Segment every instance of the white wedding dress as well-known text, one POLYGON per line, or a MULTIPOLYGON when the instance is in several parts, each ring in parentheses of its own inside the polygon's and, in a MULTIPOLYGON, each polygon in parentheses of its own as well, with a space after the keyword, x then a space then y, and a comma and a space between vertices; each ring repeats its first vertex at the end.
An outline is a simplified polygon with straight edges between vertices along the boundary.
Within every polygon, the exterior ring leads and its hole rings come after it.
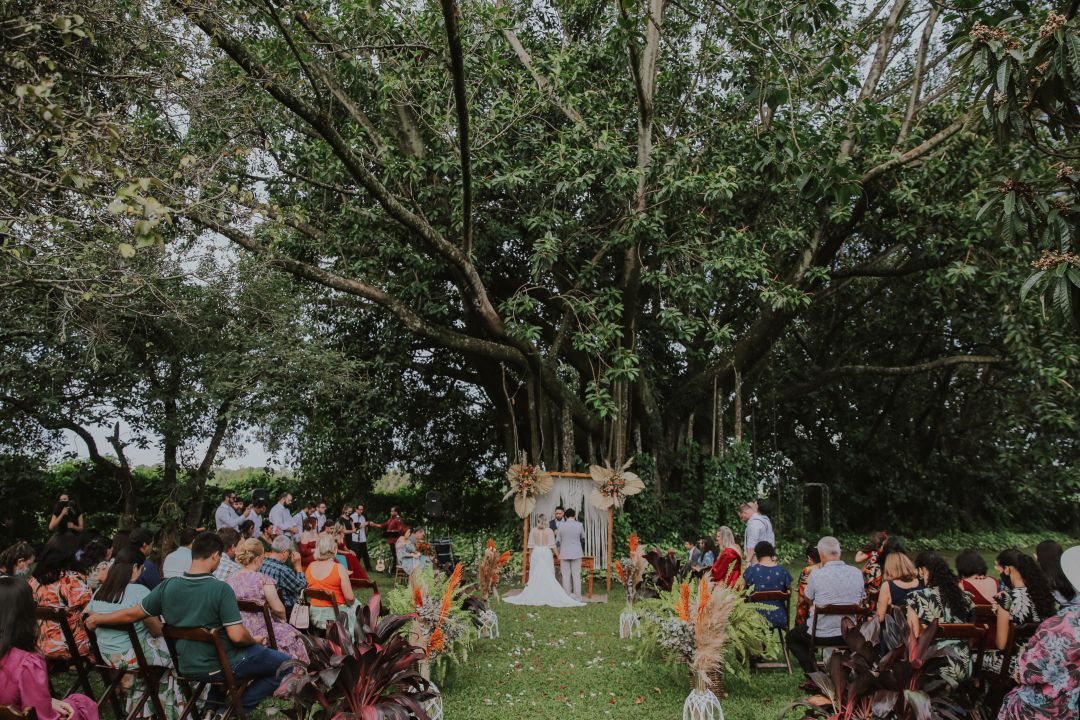
POLYGON ((556 578, 554 567, 554 536, 551 530, 536 528, 530 534, 530 545, 531 551, 528 583, 519 594, 503 598, 504 602, 517 605, 559 607, 584 607, 585 603, 574 600, 563 588, 556 578))

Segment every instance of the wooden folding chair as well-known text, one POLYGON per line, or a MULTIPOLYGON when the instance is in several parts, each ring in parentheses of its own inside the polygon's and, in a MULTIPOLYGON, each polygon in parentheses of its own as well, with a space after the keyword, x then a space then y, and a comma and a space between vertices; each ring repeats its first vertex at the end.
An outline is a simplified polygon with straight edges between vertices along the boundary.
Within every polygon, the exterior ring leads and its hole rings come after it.
POLYGON ((359 590, 371 590, 373 595, 375 594, 379 594, 379 589, 376 581, 368 579, 369 580, 359 579, 355 579, 350 582, 355 593, 359 590))
POLYGON ((73 630, 68 619, 69 608, 39 605, 35 611, 37 622, 54 622, 59 626, 67 647, 70 658, 46 658, 47 671, 51 682, 53 677, 74 670, 77 676, 76 680, 65 691, 53 693, 59 697, 65 697, 70 694, 79 686, 88 697, 94 697, 94 691, 90 681, 91 660, 80 654, 73 630))
POLYGON ((262 615, 266 629, 267 645, 272 649, 277 650, 278 648, 273 627, 273 618, 268 605, 260 602, 237 599, 238 609, 242 612, 248 612, 262 615))
POLYGON ((36 708, 32 707, 28 707, 20 711, 8 705, 0 705, 0 720, 37 720, 36 708))
POLYGON ((771 629, 776 632, 779 638, 784 657, 785 663, 764 661, 751 662, 751 669, 786 669, 790 676, 792 671, 786 636, 790 622, 790 605, 791 591, 767 591, 755 592, 750 595, 749 601, 753 603, 774 602, 784 602, 785 617, 783 627, 772 627, 771 629))
POLYGON ((935 640, 961 640, 969 644, 974 654, 972 661, 972 678, 976 678, 976 683, 980 682, 982 667, 986 649, 986 625, 979 623, 970 623, 968 624, 939 624, 935 640))
MULTIPOLYGON (((325 591, 309 588, 302 591, 302 597, 306 597, 309 601, 313 599, 329 603, 334 608, 334 617, 336 620, 340 613, 340 608, 333 593, 325 591)), ((313 621, 309 626, 308 632, 314 632, 321 633, 325 631, 325 628, 317 628, 313 621)))
MULTIPOLYGON (((817 640, 816 632, 819 618, 823 616, 831 616, 852 617, 859 626, 870 612, 864 604, 832 604, 823 606, 814 606, 810 635, 810 652, 812 658, 816 658, 817 640)), ((826 647, 847 647, 841 634, 840 638, 842 642, 838 645, 829 645, 826 647)))
POLYGON ((165 720, 166 712, 159 695, 160 685, 170 668, 150 665, 146 658, 134 623, 115 625, 99 625, 97 629, 88 632, 92 653, 93 667, 101 677, 106 690, 97 703, 100 709, 106 700, 110 701, 117 719, 133 720, 140 716, 146 702, 150 702, 155 720, 165 720), (109 664, 100 650, 96 633, 101 628, 126 632, 137 663, 135 668, 118 668, 109 664), (145 690, 142 697, 125 716, 120 700, 122 688, 125 678, 130 675, 142 680, 145 690))
POLYGON ((990 707, 999 707, 1003 701, 1006 694, 1015 684, 1010 674, 1010 667, 1013 659, 1017 654, 1019 646, 1029 641, 1039 627, 1039 623, 1030 623, 1019 625, 1010 622, 1008 632, 1005 649, 1001 651, 1001 665, 999 671, 986 676, 990 689, 988 702, 990 707))
POLYGON ((174 665, 174 675, 187 703, 185 709, 177 720, 185 720, 190 716, 197 717, 203 714, 194 715, 198 701, 208 686, 219 686, 227 698, 221 720, 227 720, 235 714, 236 720, 246 720, 246 715, 242 707, 241 698, 253 679, 236 679, 233 675, 221 638, 221 630, 201 628, 177 628, 166 625, 163 629, 163 634, 174 665), (189 677, 180 671, 180 659, 177 649, 178 640, 210 644, 214 646, 221 670, 221 680, 207 680, 189 677))

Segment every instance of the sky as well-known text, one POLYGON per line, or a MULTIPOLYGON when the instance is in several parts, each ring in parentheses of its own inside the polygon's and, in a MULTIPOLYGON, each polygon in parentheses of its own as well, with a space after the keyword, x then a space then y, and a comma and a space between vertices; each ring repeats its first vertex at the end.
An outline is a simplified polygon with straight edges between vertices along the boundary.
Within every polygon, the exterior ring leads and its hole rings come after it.
MULTIPOLYGON (((271 460, 270 455, 263 445, 253 438, 247 437, 244 441, 244 454, 227 458, 218 466, 232 469, 247 467, 265 467, 271 460)), ((158 465, 164 460, 160 444, 144 449, 131 445, 125 451, 132 466, 147 465, 158 465)), ((89 457, 85 443, 73 433, 65 430, 64 443, 57 456, 73 453, 80 458, 89 457)), ((112 452, 107 438, 112 432, 111 428, 91 426, 87 429, 93 434, 103 455, 112 452)), ((198 453, 205 453, 206 443, 194 449, 198 453)), ((282 462, 273 462, 271 467, 282 468, 282 462)), ((122 428, 121 439, 128 439, 122 428)))

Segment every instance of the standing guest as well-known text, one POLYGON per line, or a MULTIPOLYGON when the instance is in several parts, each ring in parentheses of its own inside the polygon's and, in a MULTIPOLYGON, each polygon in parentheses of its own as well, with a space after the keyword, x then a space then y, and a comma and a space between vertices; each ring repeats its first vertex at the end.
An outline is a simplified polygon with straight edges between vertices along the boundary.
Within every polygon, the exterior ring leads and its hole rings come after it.
MULTIPOLYGON (((288 623, 286 609, 278 593, 275 580, 259 571, 264 563, 264 549, 257 540, 246 540, 237 548, 236 559, 241 569, 226 581, 235 593, 238 600, 256 602, 268 606, 271 616, 271 625, 278 648, 293 658, 304 662, 308 662, 308 654, 298 631, 288 623)), ((258 638, 269 637, 263 612, 241 612, 243 623, 252 636, 258 638)))
POLYGON ((811 545, 806 548, 806 560, 807 564, 800 573, 798 584, 798 599, 796 609, 795 625, 806 625, 810 615, 812 604, 805 594, 807 583, 811 573, 822 565, 820 556, 816 546, 811 545))
POLYGON ((760 512, 759 505, 756 501, 744 503, 740 506, 738 514, 741 521, 746 524, 744 535, 744 547, 747 554, 746 561, 747 565, 757 562, 753 552, 758 542, 767 541, 775 547, 775 535, 771 521, 768 517, 760 512))
POLYGON ((75 498, 65 493, 61 495, 53 508, 48 527, 49 532, 63 533, 68 532, 81 533, 85 530, 84 514, 75 498))
POLYGON ((876 604, 882 583, 882 560, 881 553, 884 545, 889 538, 888 534, 883 531, 874 531, 870 535, 865 546, 858 551, 855 556, 855 563, 864 563, 862 570, 868 603, 872 611, 876 609, 876 604))
POLYGON ((876 610, 879 621, 884 622, 891 607, 897 607, 906 612, 909 597, 910 593, 921 588, 921 582, 914 564, 904 552, 897 550, 886 555, 882 571, 882 582, 876 606, 876 610))
MULTIPOLYGON (((282 665, 290 660, 289 656, 261 645, 244 627, 233 590, 226 584, 213 577, 224 549, 221 539, 215 532, 202 532, 191 543, 191 565, 188 572, 161 585, 144 598, 133 608, 101 614, 90 614, 85 621, 91 630, 97 626, 138 622, 150 616, 161 616, 165 623, 177 627, 223 630, 222 644, 233 674, 238 680, 253 679, 240 699, 245 712, 251 713, 262 700, 272 695, 283 679, 282 665)), ((181 673, 203 681, 221 673, 220 663, 213 645, 179 640, 177 646, 181 673)), ((208 707, 221 709, 224 705, 223 696, 218 686, 211 686, 208 707)))
MULTIPOLYGON (((136 582, 141 575, 143 556, 138 550, 129 546, 119 551, 104 581, 87 607, 89 613, 104 613, 133 608, 151 592, 146 587, 136 582)), ((132 670, 138 668, 138 660, 126 631, 99 626, 96 631, 97 642, 103 658, 112 667, 132 670)), ((166 645, 161 638, 163 628, 158 617, 147 617, 134 625, 144 657, 151 666, 168 667, 172 665, 166 645)), ((163 706, 170 717, 176 717, 182 709, 183 700, 172 678, 166 678, 159 685, 159 695, 163 706)), ((129 711, 138 704, 146 690, 142 680, 136 679, 127 695, 127 707, 129 711)), ((147 713, 153 706, 149 702, 143 707, 147 713)))
POLYGON ((310 517, 303 520, 303 531, 298 540, 298 547, 302 563, 305 568, 315 559, 315 549, 320 536, 316 529, 317 523, 316 519, 310 517))
POLYGON ((274 525, 278 530, 278 534, 298 534, 301 529, 299 524, 295 521, 294 517, 288 508, 293 503, 293 497, 291 493, 287 492, 282 492, 278 497, 277 503, 271 508, 268 518, 270 524, 274 525))
MULTIPOLYGON (((1080 604, 1072 604, 1041 624, 1019 659, 1015 678, 1019 685, 1006 696, 998 718, 1002 720, 1072 720, 1080 716, 1080 604)), ((1060 558, 1060 566, 1067 581, 1074 587, 1080 587, 1080 545, 1063 552, 1060 558)))
POLYGON ((1053 596, 1060 607, 1080 602, 1080 594, 1063 571, 1061 563, 1063 548, 1059 543, 1053 540, 1045 540, 1036 547, 1036 560, 1046 577, 1053 596))
POLYGON ((725 525, 716 531, 716 543, 720 552, 711 570, 711 578, 714 583, 720 583, 732 588, 738 584, 742 571, 742 550, 736 542, 733 531, 725 525))
POLYGON ((955 564, 961 587, 971 598, 974 605, 990 605, 998 591, 998 582, 986 575, 988 570, 986 562, 980 554, 974 550, 969 549, 961 552, 955 560, 955 564))
POLYGON ((143 557, 141 572, 137 582, 152 591, 162 580, 161 570, 150 558, 153 548, 154 536, 153 532, 145 528, 135 528, 128 537, 130 546, 140 552, 143 557))
MULTIPOLYGON (((813 603, 808 624, 794 627, 787 635, 789 649, 796 658, 804 672, 809 675, 817 670, 815 660, 811 652, 811 624, 817 607, 832 605, 859 605, 865 598, 865 589, 859 569, 841 561, 841 545, 835 537, 827 536, 818 541, 817 548, 823 565, 811 573, 807 582, 805 593, 808 600, 813 603)), ((842 615, 825 615, 818 620, 814 641, 817 646, 838 646, 844 644, 842 633, 842 615)))
POLYGON ((236 499, 235 492, 228 490, 224 492, 222 502, 215 511, 215 529, 220 530, 226 528, 236 529, 243 518, 236 511, 234 507, 236 499))
MULTIPOLYGON (((1015 549, 1008 549, 997 555, 996 568, 1007 588, 997 595, 991 603, 996 616, 996 647, 1003 651, 1008 645, 1009 625, 1037 624, 1057 613, 1058 607, 1043 571, 1032 557, 1015 549)), ((988 653, 984 660, 985 666, 995 672, 1000 670, 1002 657, 999 653, 988 653)), ((1010 675, 1016 670, 1016 664, 1025 646, 1021 644, 1015 647, 1010 675)))
POLYGON ((221 538, 225 547, 220 563, 214 573, 214 577, 222 581, 226 581, 233 575, 240 571, 241 567, 239 563, 235 560, 237 549, 240 539, 239 533, 234 529, 226 527, 218 530, 218 534, 221 538))
MULTIPOLYGON (((75 556, 79 537, 73 533, 60 533, 52 537, 45 545, 28 582, 38 605, 68 609, 67 616, 80 655, 88 655, 90 649, 88 636, 81 620, 82 610, 90 601, 92 595, 84 575, 79 572, 75 556)), ((38 637, 38 649, 46 658, 71 659, 71 652, 58 622, 41 622, 38 637)))
POLYGON ((6 549, 0 554, 0 575, 7 575, 25 578, 30 575, 36 557, 36 553, 33 547, 27 543, 19 541, 6 549))
MULTIPOLYGON (((917 639, 934 620, 946 624, 967 623, 974 609, 969 596, 960 587, 959 579, 954 575, 946 562, 934 552, 922 552, 916 557, 915 566, 924 587, 908 594, 907 620, 912 634, 917 639)), ((971 655, 969 642, 962 640, 944 640, 934 643, 939 647, 951 647, 954 652, 948 656, 942 671, 942 678, 954 686, 966 680, 971 671, 971 655)))
POLYGON ((246 517, 246 521, 253 522, 253 536, 257 536, 262 533, 263 517, 266 511, 266 503, 260 499, 253 499, 251 505, 250 512, 246 517))
POLYGON ((162 568, 164 579, 180 577, 188 571, 192 562, 192 555, 191 544, 199 533, 193 529, 185 529, 180 535, 178 548, 164 558, 162 568))
POLYGON ((273 542, 271 550, 266 554, 260 571, 275 581, 278 592, 287 616, 298 601, 300 594, 307 586, 307 581, 304 574, 299 553, 293 551, 291 540, 284 536, 279 536, 273 542))
POLYGON ((367 534, 368 522, 364 514, 364 505, 358 504, 350 517, 353 521, 354 531, 352 535, 352 548, 358 558, 362 561, 366 571, 370 575, 372 568, 367 546, 367 534))
MULTIPOLYGON (((324 591, 333 595, 339 609, 351 610, 355 603, 355 597, 346 568, 336 560, 337 544, 332 536, 324 535, 319 538, 315 551, 315 560, 304 570, 308 589, 324 591)), ((311 625, 319 629, 324 629, 328 621, 336 619, 333 607, 325 600, 310 599, 311 625)), ((354 612, 345 612, 349 619, 350 630, 354 612)))
POLYGON ((32 592, 25 581, 12 577, 0 577, 0 704, 21 712, 34 709, 37 720, 99 720, 98 708, 94 700, 83 695, 70 695, 64 702, 51 698, 48 674, 44 658, 36 652, 36 634, 35 603, 32 592))
POLYGON ((398 507, 391 507, 389 519, 381 525, 383 529, 383 537, 389 546, 391 553, 391 566, 389 569, 389 575, 394 576, 397 566, 396 542, 405 531, 405 524, 398 511, 398 507))
MULTIPOLYGON (((754 555, 759 561, 745 570, 744 581, 755 592, 775 591, 780 592, 790 591, 793 579, 787 569, 777 564, 776 551, 772 544, 766 541, 761 541, 754 550, 754 555)), ((761 613, 772 627, 787 629, 788 621, 787 604, 780 601, 770 601, 763 603, 775 609, 761 613)))
POLYGON ((322 532, 326 525, 327 521, 327 514, 326 516, 327 506, 325 502, 320 501, 315 507, 313 514, 317 521, 317 531, 322 532))

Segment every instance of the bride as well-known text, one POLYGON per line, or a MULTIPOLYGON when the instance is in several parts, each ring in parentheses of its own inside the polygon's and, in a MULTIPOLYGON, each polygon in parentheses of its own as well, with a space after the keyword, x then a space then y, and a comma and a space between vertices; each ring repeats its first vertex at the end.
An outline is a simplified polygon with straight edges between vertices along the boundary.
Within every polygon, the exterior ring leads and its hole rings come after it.
POLYGON ((528 583, 520 594, 504 598, 504 602, 518 605, 564 607, 580 607, 586 604, 574 600, 557 581, 555 576, 553 551, 555 544, 554 532, 549 529, 546 517, 542 514, 537 517, 536 527, 530 532, 529 545, 531 551, 528 583))

